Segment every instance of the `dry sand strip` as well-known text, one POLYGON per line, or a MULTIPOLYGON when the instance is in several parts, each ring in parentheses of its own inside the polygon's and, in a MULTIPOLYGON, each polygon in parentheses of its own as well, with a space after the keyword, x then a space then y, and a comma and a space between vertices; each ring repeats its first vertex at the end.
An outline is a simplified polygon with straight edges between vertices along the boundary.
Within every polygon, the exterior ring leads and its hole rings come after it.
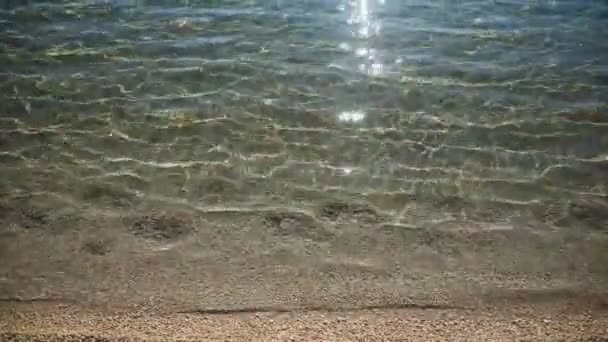
POLYGON ((105 312, 96 311, 49 303, 1 305, 0 310, 0 341, 238 341, 483 341, 553 341, 608 342, 608 310, 591 310, 566 306, 515 305, 501 308, 489 307, 466 310, 433 308, 374 309, 340 311, 300 310, 291 312, 195 313, 105 312))

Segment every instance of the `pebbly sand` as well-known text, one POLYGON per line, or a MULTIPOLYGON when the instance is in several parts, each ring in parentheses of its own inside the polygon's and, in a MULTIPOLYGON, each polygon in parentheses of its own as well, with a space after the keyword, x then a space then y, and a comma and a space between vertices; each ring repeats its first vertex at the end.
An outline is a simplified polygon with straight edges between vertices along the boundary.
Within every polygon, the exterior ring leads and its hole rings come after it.
MULTIPOLYGON (((332 231, 304 238, 299 235, 318 231, 313 228, 287 231, 304 219, 293 215, 288 224, 274 224, 276 214, 241 214, 214 220, 214 225, 204 223, 181 224, 187 232, 172 238, 163 237, 172 231, 159 230, 164 239, 149 238, 146 224, 127 225, 129 216, 82 216, 69 231, 55 232, 49 228, 65 224, 65 216, 47 218, 43 228, 18 229, 0 240, 0 341, 439 341, 608 341, 608 294, 605 284, 603 240, 579 232, 541 233, 521 229, 472 232, 465 230, 400 230, 377 223, 361 225, 338 221, 321 227, 332 231)), ((181 220, 189 217, 180 211, 181 220)))
POLYGON ((606 294, 576 295, 556 301, 530 303, 520 300, 522 296, 477 307, 415 307, 360 309, 355 308, 334 310, 320 308, 302 309, 258 309, 235 311, 186 312, 182 313, 151 311, 139 308, 112 310, 50 302, 4 302, 0 307, 0 340, 5 341, 228 341, 571 341, 592 342, 608 341, 608 308, 606 294))

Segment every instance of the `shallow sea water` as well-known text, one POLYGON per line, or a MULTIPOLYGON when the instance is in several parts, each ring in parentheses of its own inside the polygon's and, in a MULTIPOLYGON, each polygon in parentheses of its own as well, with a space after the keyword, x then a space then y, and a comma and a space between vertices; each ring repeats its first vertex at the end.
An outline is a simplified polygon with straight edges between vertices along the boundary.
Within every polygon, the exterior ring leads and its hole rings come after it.
MULTIPOLYGON (((197 220, 211 226, 257 224, 256 218, 280 236, 299 236, 280 251, 302 248, 304 255, 338 250, 337 236, 348 239, 348 230, 335 228, 357 224, 352 236, 376 238, 378 226, 405 239, 395 249, 427 244, 438 253, 493 243, 477 241, 445 246, 441 237, 408 240, 404 235, 438 230, 465 232, 525 230, 550 245, 552 234, 577 234, 576 241, 606 248, 608 210, 608 3, 590 0, 504 1, 331 0, 167 1, 158 0, 2 1, 0 12, 0 210, 5 245, 23 229, 52 227, 61 232, 74 230, 84 221, 102 226, 109 217, 145 213, 124 224, 134 236, 161 243, 149 248, 161 254, 184 242, 184 236, 209 233, 208 242, 227 232, 205 231, 197 220)), ((351 254, 343 264, 365 268, 365 248, 387 249, 386 240, 363 241, 346 248, 351 254)), ((253 229, 235 234, 237 248, 274 251, 253 229)), ((578 246, 568 255, 584 259, 579 250, 590 250, 589 273, 606 275, 602 253, 578 246)), ((84 252, 103 257, 112 252, 108 238, 88 241, 81 234, 84 252)), ((542 264, 523 267, 522 273, 542 274, 542 264)), ((10 275, 2 281, 6 290, 20 282, 10 275)))

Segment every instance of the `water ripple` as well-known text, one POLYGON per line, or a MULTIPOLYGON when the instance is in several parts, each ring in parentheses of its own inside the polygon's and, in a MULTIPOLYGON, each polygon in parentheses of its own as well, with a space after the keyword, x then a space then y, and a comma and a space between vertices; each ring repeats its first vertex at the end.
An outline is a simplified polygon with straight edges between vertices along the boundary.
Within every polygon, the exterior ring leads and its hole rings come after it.
MULTIPOLYGON (((586 194, 605 196, 608 140, 606 64, 601 57, 606 45, 601 24, 593 16, 576 19, 568 12, 570 1, 554 5, 488 4, 477 1, 458 5, 433 3, 371 0, 358 7, 356 2, 328 1, 272 3, 254 0, 249 6, 237 3, 179 6, 163 2, 41 3, 1 11, 0 78, 0 158, 7 167, 0 171, 2 189, 47 189, 58 196, 125 207, 145 200, 180 205, 208 214, 283 211, 318 218, 311 208, 326 200, 367 203, 397 227, 450 223, 454 219, 484 225, 563 206, 586 194)), ((600 4, 582 3, 572 10, 588 13, 600 4)))

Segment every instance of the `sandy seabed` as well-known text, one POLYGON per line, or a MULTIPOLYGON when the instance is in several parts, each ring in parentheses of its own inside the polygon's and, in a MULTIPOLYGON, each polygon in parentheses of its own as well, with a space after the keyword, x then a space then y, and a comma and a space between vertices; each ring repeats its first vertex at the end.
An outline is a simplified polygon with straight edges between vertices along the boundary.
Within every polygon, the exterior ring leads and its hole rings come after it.
POLYGON ((386 224, 373 210, 334 205, 321 208, 319 217, 287 212, 264 211, 213 214, 166 209, 159 212, 140 209, 118 213, 85 211, 68 215, 64 211, 7 206, 3 222, 16 226, 0 237, 0 341, 512 341, 608 341, 608 294, 605 251, 606 235, 586 230, 541 230, 522 225, 505 230, 455 225, 412 229, 386 224))

